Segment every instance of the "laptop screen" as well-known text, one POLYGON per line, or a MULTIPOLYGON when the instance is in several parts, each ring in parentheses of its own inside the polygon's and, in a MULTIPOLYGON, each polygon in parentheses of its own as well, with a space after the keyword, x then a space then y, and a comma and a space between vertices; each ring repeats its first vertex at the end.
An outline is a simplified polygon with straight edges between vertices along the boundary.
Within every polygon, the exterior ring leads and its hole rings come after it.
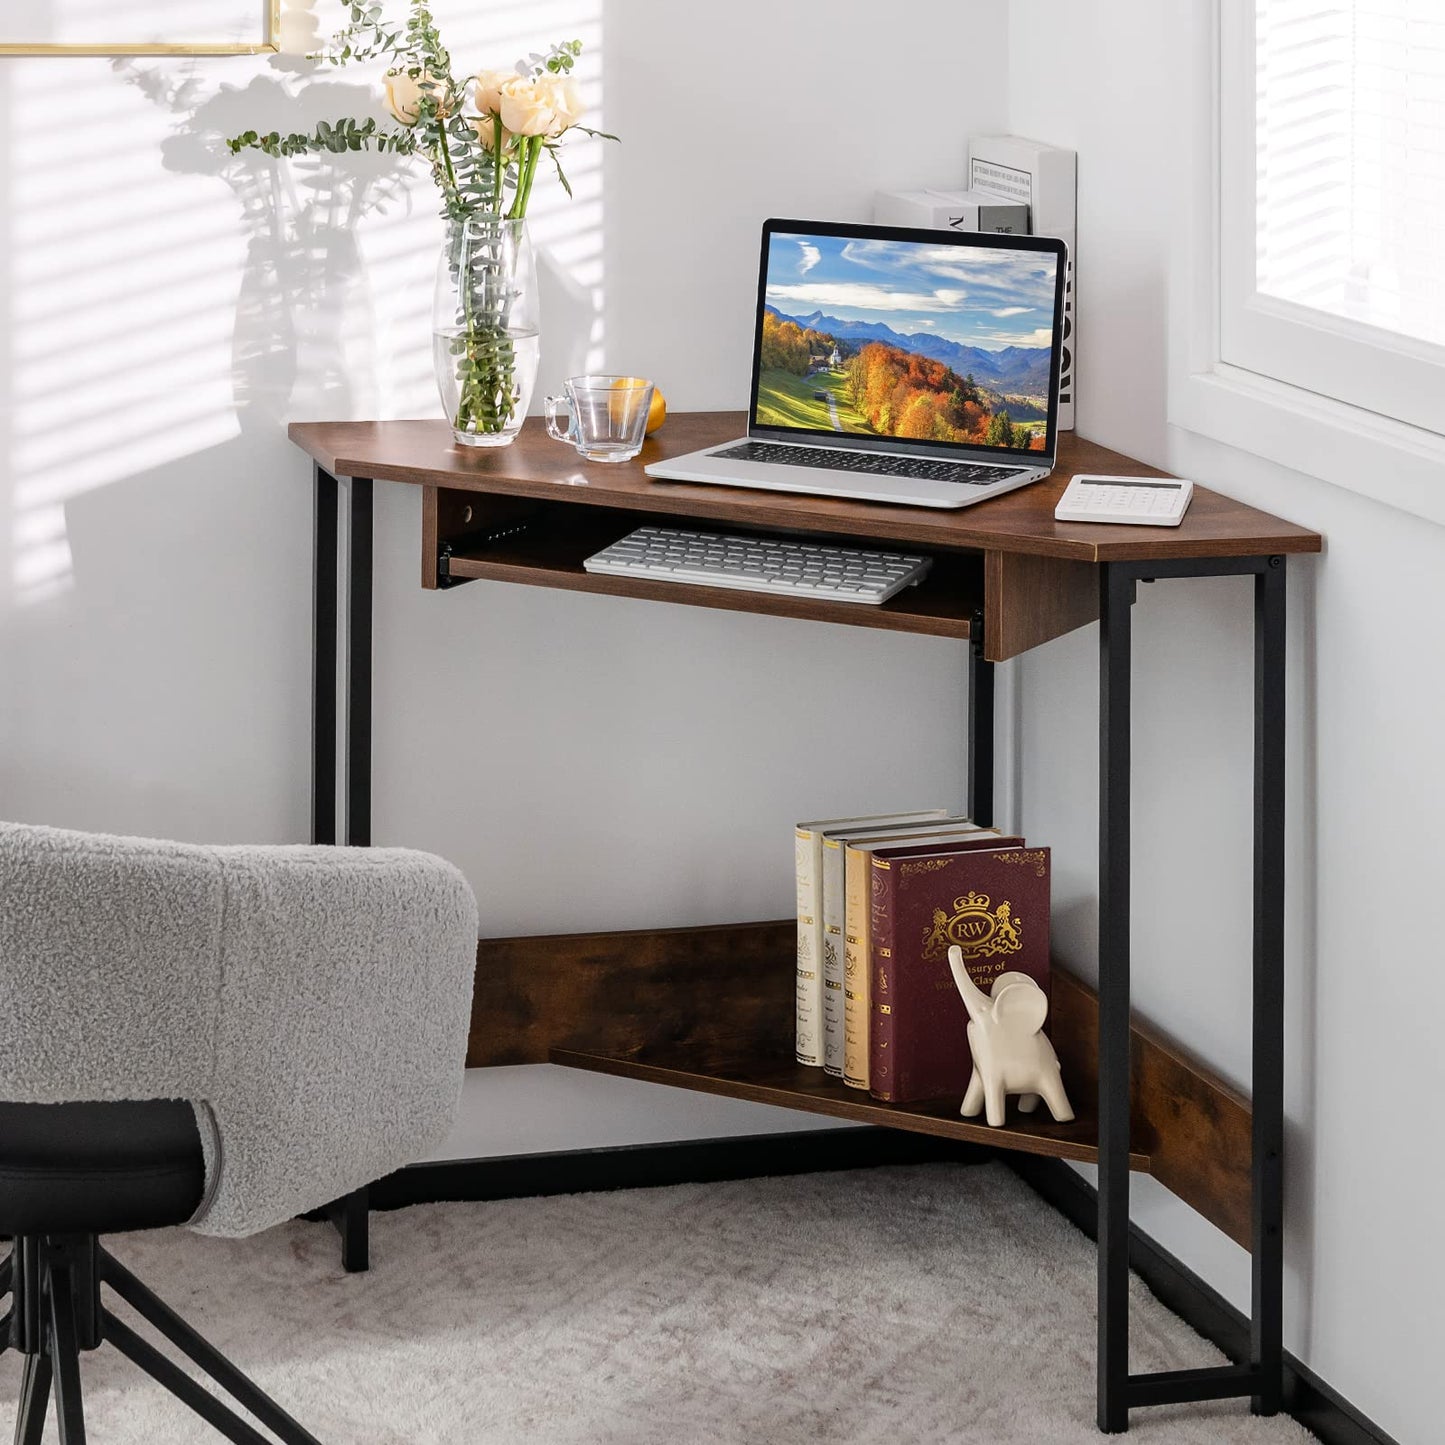
POLYGON ((758 325, 755 340, 752 430, 889 450, 956 449, 1013 456, 1054 452, 1063 303, 1063 244, 1042 238, 773 221, 764 228, 758 325))

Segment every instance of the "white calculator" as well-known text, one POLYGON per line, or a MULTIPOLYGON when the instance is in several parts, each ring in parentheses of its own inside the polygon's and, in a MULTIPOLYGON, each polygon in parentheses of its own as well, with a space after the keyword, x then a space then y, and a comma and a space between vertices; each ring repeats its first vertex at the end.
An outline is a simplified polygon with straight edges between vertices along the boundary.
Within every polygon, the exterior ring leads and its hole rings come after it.
POLYGON ((1193 483, 1184 479, 1079 474, 1072 477, 1055 510, 1055 519, 1061 521, 1167 526, 1178 526, 1182 520, 1192 499, 1193 483))

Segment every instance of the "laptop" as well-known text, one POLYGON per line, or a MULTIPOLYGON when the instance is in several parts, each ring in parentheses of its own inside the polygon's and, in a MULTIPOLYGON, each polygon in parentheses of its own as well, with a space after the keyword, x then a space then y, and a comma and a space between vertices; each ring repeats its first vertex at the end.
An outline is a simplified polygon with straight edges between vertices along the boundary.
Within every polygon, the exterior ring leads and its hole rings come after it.
POLYGON ((772 219, 763 225, 747 436, 646 466, 650 477, 943 508, 963 508, 1048 476, 1055 466, 1066 263, 1066 245, 1052 238, 772 219))

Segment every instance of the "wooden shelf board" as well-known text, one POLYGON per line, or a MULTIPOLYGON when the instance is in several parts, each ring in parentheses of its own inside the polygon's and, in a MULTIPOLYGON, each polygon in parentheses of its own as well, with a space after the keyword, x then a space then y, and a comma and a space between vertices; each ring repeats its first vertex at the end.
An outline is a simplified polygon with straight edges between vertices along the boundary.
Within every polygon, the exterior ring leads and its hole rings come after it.
MULTIPOLYGON (((650 1054, 638 1057, 557 1048, 550 1051, 551 1062, 561 1065, 932 1135, 1002 1149, 1087 1162, 1097 1162, 1096 1121, 1083 1113, 1070 1124, 1053 1124, 1043 1103, 1035 1120, 1020 1113, 1011 1101, 1007 1124, 995 1130, 983 1122, 962 1119, 956 1098, 899 1105, 881 1103, 860 1090, 851 1089, 818 1069, 767 1058, 698 1067, 650 1054)), ((1131 1169, 1148 1173, 1151 1164, 1146 1153, 1131 1153, 1131 1169)))
POLYGON ((583 561, 651 519, 633 514, 577 508, 572 515, 547 517, 500 541, 471 551, 460 544, 449 559, 450 574, 455 578, 482 579, 736 611, 750 612, 960 639, 969 638, 974 614, 982 606, 983 582, 982 557, 940 557, 924 582, 877 606, 590 573, 583 568, 583 561))

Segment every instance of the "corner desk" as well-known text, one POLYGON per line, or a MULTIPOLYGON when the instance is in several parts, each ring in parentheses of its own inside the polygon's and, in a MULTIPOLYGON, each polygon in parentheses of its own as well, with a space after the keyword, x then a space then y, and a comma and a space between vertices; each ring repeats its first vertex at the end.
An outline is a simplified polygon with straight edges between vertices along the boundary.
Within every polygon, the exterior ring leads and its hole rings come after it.
MULTIPOLYGON (((1283 990, 1285 586, 1287 556, 1321 550, 1320 535, 1200 487, 1178 529, 1056 523, 1052 511, 1071 473, 1159 475, 1157 470, 1066 433, 1053 477, 967 509, 948 511, 648 479, 645 464, 744 434, 742 413, 674 414, 630 464, 588 464, 529 419, 512 447, 492 451, 458 447, 444 421, 293 423, 289 437, 315 461, 313 833, 316 842, 371 843, 372 487, 379 480, 422 488, 421 586, 436 590, 484 579, 968 640, 968 812, 988 824, 994 811, 994 664, 1097 620, 1100 652, 1100 802, 1098 994, 1058 964, 1051 994, 1051 1029, 1079 1117, 1065 1126, 1013 1114, 1001 1130, 959 1117, 957 1100, 890 1106, 793 1061, 793 920, 690 929, 481 941, 468 1065, 545 1061, 1098 1166, 1098 1427, 1126 1431, 1132 1407, 1246 1396, 1260 1415, 1280 1410, 1282 1381, 1283 990), (1242 1095, 1130 1013, 1131 614, 1140 581, 1222 575, 1252 578, 1255 602, 1252 1099, 1242 1095), (1128 1371, 1129 1170, 1149 1172, 1252 1252, 1251 1358, 1237 1365, 1130 1376, 1128 1371), (640 525, 679 523, 920 549, 936 559, 926 581, 879 607, 588 574, 582 560, 640 525), (338 657, 339 612, 347 617, 345 657, 338 657)), ((365 1207, 353 1205, 348 1221, 364 1241, 365 1207)))

